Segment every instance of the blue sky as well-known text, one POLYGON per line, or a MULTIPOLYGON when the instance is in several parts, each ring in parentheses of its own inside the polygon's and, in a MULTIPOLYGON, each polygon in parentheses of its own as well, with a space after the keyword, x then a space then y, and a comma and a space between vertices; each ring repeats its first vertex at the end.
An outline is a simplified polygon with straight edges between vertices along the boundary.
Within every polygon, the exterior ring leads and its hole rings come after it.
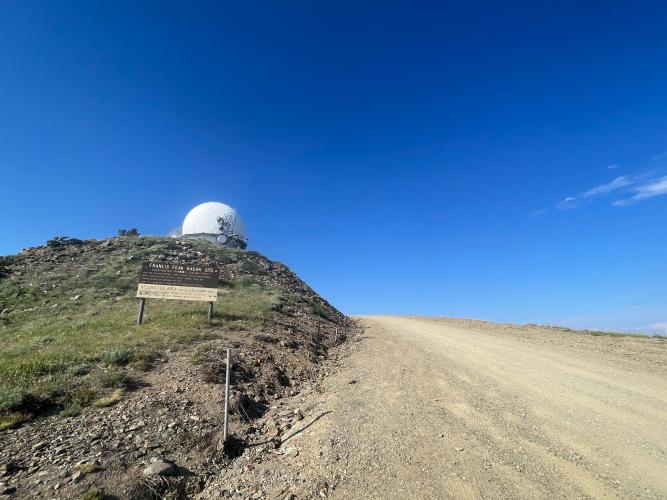
POLYGON ((667 28, 667 4, 660 2, 489 2, 478 3, 354 2, 91 2, 5 1, 0 16, 0 254, 13 253, 57 235, 102 238, 132 225, 149 234, 166 234, 197 203, 217 199, 236 207, 247 224, 251 248, 284 262, 344 312, 450 315, 502 321, 551 323, 613 329, 667 328, 667 28))

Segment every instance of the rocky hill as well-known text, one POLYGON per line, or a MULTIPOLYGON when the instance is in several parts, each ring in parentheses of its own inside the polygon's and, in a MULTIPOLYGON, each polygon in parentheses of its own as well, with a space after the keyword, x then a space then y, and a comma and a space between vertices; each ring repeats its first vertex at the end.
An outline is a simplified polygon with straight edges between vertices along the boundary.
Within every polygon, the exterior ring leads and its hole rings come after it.
POLYGON ((28 249, 15 256, 0 257, 0 464, 0 493, 18 497, 68 498, 85 494, 91 499, 111 495, 123 498, 188 497, 204 489, 212 476, 251 447, 264 450, 280 444, 280 437, 304 416, 301 411, 281 403, 298 392, 316 390, 331 350, 344 343, 355 325, 283 265, 253 252, 236 250, 204 242, 144 237, 124 237, 101 240, 54 239, 46 246, 28 249), (153 261, 215 264, 220 270, 218 299, 213 320, 208 322, 205 303, 148 300, 143 326, 134 326, 137 304, 135 293, 140 267, 145 258, 153 261), (224 450, 221 442, 225 348, 232 347, 231 439, 224 450))

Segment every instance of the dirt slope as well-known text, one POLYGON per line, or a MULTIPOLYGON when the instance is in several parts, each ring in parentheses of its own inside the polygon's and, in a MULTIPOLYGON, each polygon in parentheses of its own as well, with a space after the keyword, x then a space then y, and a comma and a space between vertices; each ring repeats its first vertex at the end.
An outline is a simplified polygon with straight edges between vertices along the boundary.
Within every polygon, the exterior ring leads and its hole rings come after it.
MULTIPOLYGON (((667 492, 667 341, 655 339, 596 336, 541 327, 525 327, 452 319, 372 317, 363 319, 366 330, 357 347, 334 375, 323 381, 323 393, 302 402, 309 415, 322 417, 281 447, 285 462, 303 467, 287 490, 302 495, 319 494, 314 485, 336 498, 666 498, 667 492)), ((281 473, 272 464, 272 474, 281 473)), ((258 479, 268 471, 258 470, 258 479)))
POLYGON ((302 418, 302 413, 287 413, 282 401, 323 378, 330 349, 343 343, 351 322, 285 266, 250 251, 235 250, 205 242, 149 237, 120 237, 99 241, 61 240, 0 259, 0 498, 79 498, 83 493, 101 489, 120 498, 182 498, 206 488, 208 481, 245 451, 246 443, 278 438, 302 418), (205 303, 149 300, 143 324, 135 327, 137 278, 143 260, 214 265, 219 271, 219 292, 212 320, 207 320, 205 303), (225 377, 225 350, 230 346, 233 351, 230 428, 235 444, 223 451, 220 440, 223 412, 221 384, 225 377), (154 464, 171 464, 158 471, 154 464))

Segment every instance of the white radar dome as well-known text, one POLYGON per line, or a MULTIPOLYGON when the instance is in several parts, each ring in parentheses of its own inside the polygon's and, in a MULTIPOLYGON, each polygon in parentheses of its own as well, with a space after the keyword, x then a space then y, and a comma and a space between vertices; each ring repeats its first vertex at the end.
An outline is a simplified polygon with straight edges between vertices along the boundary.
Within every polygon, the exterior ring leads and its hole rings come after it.
POLYGON ((194 236, 212 236, 215 241, 219 235, 224 234, 228 239, 231 237, 245 243, 246 239, 245 227, 235 209, 225 204, 217 202, 207 202, 199 205, 190 210, 183 221, 182 230, 183 237, 194 236), (220 221, 224 221, 222 227, 220 221))

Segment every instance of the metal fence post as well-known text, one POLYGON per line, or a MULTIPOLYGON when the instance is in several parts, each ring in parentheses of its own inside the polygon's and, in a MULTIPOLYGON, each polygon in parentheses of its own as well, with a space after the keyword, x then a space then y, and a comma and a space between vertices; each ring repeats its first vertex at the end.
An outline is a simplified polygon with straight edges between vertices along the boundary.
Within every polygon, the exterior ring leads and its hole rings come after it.
POLYGON ((226 377, 225 386, 224 409, 223 436, 223 443, 227 443, 228 431, 228 420, 229 398, 229 392, 231 369, 231 348, 227 348, 227 356, 226 377))

